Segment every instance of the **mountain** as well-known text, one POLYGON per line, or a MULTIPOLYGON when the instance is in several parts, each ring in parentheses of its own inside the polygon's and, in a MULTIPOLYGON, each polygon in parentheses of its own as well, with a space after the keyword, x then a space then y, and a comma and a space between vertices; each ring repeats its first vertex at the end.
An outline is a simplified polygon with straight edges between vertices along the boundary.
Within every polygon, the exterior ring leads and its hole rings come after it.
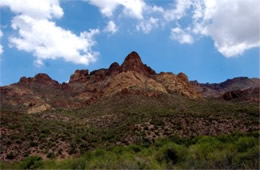
POLYGON ((259 95, 260 79, 258 78, 238 77, 235 78, 226 80, 226 81, 219 83, 200 83, 197 81, 190 81, 196 92, 200 94, 201 96, 206 97, 223 98, 227 100, 235 99, 236 98, 240 98, 243 96, 247 96, 247 99, 251 95, 254 99, 251 100, 255 100, 259 99, 259 95))
POLYGON ((157 73, 151 68, 144 64, 136 52, 132 52, 126 58, 122 64, 112 63, 109 68, 104 68, 90 72, 86 70, 77 70, 71 75, 68 83, 58 83, 46 74, 41 73, 29 78, 23 77, 16 83, 0 88, 1 101, 0 118, 0 131, 1 135, 0 146, 0 169, 96 169, 190 169, 188 168, 207 169, 257 169, 259 165, 259 100, 258 89, 252 85, 260 80, 246 78, 231 80, 218 84, 206 85, 195 82, 190 82, 184 73, 175 74, 171 73, 157 73), (219 94, 215 96, 206 95, 207 89, 219 94), (257 100, 247 101, 253 97, 257 100))
POLYGON ((183 72, 176 75, 172 73, 162 73, 158 74, 151 68, 143 63, 137 52, 131 52, 120 66, 118 63, 112 63, 108 69, 101 69, 90 72, 87 70, 76 70, 75 73, 71 75, 69 82, 60 84, 57 81, 53 80, 46 74, 41 73, 32 78, 22 77, 19 82, 8 86, 1 87, 1 100, 3 108, 11 109, 11 110, 30 113, 34 113, 56 108, 67 108, 69 109, 82 107, 92 103, 102 98, 123 93, 126 94, 132 94, 148 96, 157 96, 163 93, 168 94, 173 94, 177 93, 192 98, 198 98, 199 96, 195 91, 189 82, 187 77, 183 72))

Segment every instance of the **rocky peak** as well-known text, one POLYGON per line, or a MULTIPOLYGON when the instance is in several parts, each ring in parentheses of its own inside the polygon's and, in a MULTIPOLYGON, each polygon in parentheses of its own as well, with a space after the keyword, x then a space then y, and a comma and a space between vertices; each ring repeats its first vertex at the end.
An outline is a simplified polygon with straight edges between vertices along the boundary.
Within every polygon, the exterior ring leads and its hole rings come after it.
POLYGON ((154 70, 153 70, 149 67, 146 65, 144 65, 140 57, 137 52, 136 54, 136 52, 134 52, 134 51, 129 54, 128 55, 125 60, 121 66, 121 70, 122 72, 129 71, 135 71, 143 74, 149 77, 150 75, 155 74, 156 74, 154 70))
POLYGON ((21 77, 18 83, 18 84, 23 85, 27 85, 31 82, 31 78, 27 78, 24 76, 22 77, 21 77))
POLYGON ((187 75, 181 72, 177 75, 178 78, 185 82, 188 82, 188 78, 187 75))
POLYGON ((120 65, 116 62, 115 62, 111 64, 108 70, 108 74, 107 72, 108 75, 112 75, 119 72, 120 70, 120 65))
POLYGON ((179 94, 193 98, 199 97, 190 84, 187 77, 184 73, 180 73, 176 76, 172 73, 162 73, 158 74, 151 68, 143 63, 137 52, 131 52, 125 59, 121 66, 116 62, 112 63, 108 69, 104 68, 90 72, 87 70, 76 70, 70 77, 69 83, 64 83, 60 84, 56 81, 51 79, 47 74, 42 73, 30 78, 22 77, 19 82, 19 83, 5 87, 0 90, 4 103, 15 106, 19 109, 20 106, 27 110, 28 110, 32 102, 35 106, 30 112, 35 112, 38 110, 62 107, 67 108, 76 108, 90 104, 104 97, 120 94, 131 94, 153 96, 163 93, 174 94, 179 94))
POLYGON ((76 70, 70 77, 70 81, 68 82, 72 83, 79 82, 83 82, 87 81, 88 70, 76 70))
POLYGON ((40 73, 36 75, 32 78, 30 77, 28 78, 24 77, 20 78, 20 80, 18 84, 23 85, 31 85, 33 83, 37 83, 47 85, 58 85, 60 84, 56 81, 50 78, 47 74, 43 73, 40 73))
POLYGON ((137 52, 133 51, 134 52, 129 53, 127 57, 125 59, 122 65, 123 68, 123 66, 136 65, 143 65, 143 64, 139 55, 137 52))
POLYGON ((38 82, 42 82, 53 81, 47 74, 43 73, 38 73, 40 74, 35 75, 34 80, 38 82))

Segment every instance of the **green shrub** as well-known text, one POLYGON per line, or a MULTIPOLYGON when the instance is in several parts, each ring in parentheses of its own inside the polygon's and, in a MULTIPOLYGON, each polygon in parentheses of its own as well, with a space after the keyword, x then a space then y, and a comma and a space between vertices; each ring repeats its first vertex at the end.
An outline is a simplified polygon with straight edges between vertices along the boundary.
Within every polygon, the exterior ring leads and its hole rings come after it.
POLYGON ((239 138, 237 142, 235 144, 236 148, 237 146, 237 151, 240 152, 245 152, 249 149, 255 146, 257 142, 257 140, 253 137, 243 137, 239 138))
MULTIPOLYGON (((255 134, 238 134, 226 135, 218 137, 203 136, 192 139, 182 139, 180 138, 164 139, 157 140, 154 144, 146 145, 112 146, 96 149, 89 151, 77 158, 58 160, 54 159, 42 160, 38 157, 27 157, 23 162, 1 163, 1 169, 37 169, 35 168, 44 169, 259 169, 259 150, 258 135, 254 133, 255 134)), ((53 153, 49 152, 48 157, 53 158, 53 153)))
POLYGON ((251 148, 248 148, 246 152, 238 153, 235 155, 234 156, 232 164, 234 168, 240 168, 249 169, 253 169, 259 167, 259 156, 260 158, 259 149, 259 145, 251 148))
POLYGON ((165 164, 169 166, 170 167, 178 163, 185 161, 187 153, 187 152, 186 148, 180 145, 175 144, 175 143, 172 142, 167 144, 166 145, 161 147, 157 152, 155 156, 156 160, 161 164, 167 163, 165 164))
POLYGON ((32 157, 28 157, 22 162, 21 167, 23 169, 35 169, 41 166, 42 164, 42 159, 40 157, 34 156, 30 156, 32 157))

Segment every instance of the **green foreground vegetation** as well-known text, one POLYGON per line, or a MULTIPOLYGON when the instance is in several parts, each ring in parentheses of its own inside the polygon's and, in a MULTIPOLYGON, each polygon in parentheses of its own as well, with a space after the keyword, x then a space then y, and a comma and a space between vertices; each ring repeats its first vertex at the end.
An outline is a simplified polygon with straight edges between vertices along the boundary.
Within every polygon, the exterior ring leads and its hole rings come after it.
POLYGON ((111 169, 159 169, 166 169, 173 168, 178 169, 205 168, 214 169, 212 168, 225 169, 259 169, 259 132, 253 132, 248 134, 234 133, 230 135, 224 135, 216 137, 206 136, 202 136, 188 139, 173 137, 165 139, 158 139, 154 144, 140 145, 116 146, 108 147, 101 149, 101 148, 86 152, 77 158, 67 159, 51 159, 43 160, 39 157, 34 156, 25 158, 23 161, 19 162, 18 161, 10 163, 4 162, 1 163, 1 169, 98 169, 102 168, 111 169))

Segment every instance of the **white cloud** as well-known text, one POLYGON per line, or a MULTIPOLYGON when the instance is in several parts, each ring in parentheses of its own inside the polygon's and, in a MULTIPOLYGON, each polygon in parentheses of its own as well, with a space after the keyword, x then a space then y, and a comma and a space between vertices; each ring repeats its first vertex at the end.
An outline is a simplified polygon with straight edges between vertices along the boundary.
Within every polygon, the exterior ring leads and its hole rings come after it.
MULTIPOLYGON (((260 10, 260 1, 258 0, 212 0, 177 0, 176 3, 175 8, 169 10, 165 10, 164 17, 168 22, 172 21, 176 21, 178 26, 178 21, 187 15, 187 11, 191 9, 192 16, 191 16, 193 23, 187 27, 192 27, 193 34, 197 35, 208 36, 212 38, 217 49, 221 53, 226 57, 233 57, 238 56, 242 54, 247 50, 256 47, 260 47, 260 26, 259 22, 260 10)), ((187 34, 182 31, 184 30, 176 29, 172 29, 171 39, 177 40, 181 43, 192 43, 193 41, 192 34, 187 34)))
POLYGON ((0 7, 9 7, 16 15, 12 20, 12 28, 17 31, 17 35, 9 37, 10 44, 20 50, 33 53, 35 57, 35 63, 38 65, 42 65, 44 59, 52 59, 54 60, 60 58, 66 61, 71 62, 77 64, 83 64, 87 65, 90 62, 94 62, 98 53, 93 51, 92 48, 95 44, 93 37, 95 34, 100 33, 98 29, 91 30, 88 32, 81 32, 79 36, 78 36, 70 31, 62 28, 56 25, 51 19, 55 18, 59 18, 63 16, 63 11, 59 4, 59 0, 46 0, 42 1, 30 0, 0 0, 0 7))
POLYGON ((133 17, 138 19, 142 19, 143 17, 143 10, 145 7, 145 2, 142 0, 84 0, 86 1, 93 5, 97 6, 100 9, 101 13, 107 17, 109 17, 113 16, 113 12, 120 6, 123 7, 123 12, 125 15, 133 17))
MULTIPOLYGON (((0 42, 0 54, 4 53, 3 52, 3 48, 0 42)), ((2 31, 0 29, 0 41, 1 43, 1 39, 3 35, 2 31)))
POLYGON ((231 57, 240 55, 244 53, 248 49, 256 47, 260 47, 260 27, 259 23, 260 11, 260 0, 246 0, 248 1, 240 0, 231 0, 227 1, 223 0, 216 0, 218 1, 213 1, 210 5, 206 5, 206 9, 204 11, 204 23, 206 19, 211 21, 205 28, 205 34, 211 37, 214 41, 216 47, 220 53, 227 57, 231 57))
MULTIPOLYGON (((259 23, 260 9, 260 0, 175 0, 170 7, 154 6, 150 5, 148 0, 84 0, 92 5, 96 6, 100 11, 108 20, 108 24, 102 31, 114 34, 118 31, 118 27, 114 22, 115 19, 121 20, 127 17, 119 17, 115 18, 115 13, 136 19, 136 25, 134 25, 137 31, 142 31, 146 34, 150 33, 153 28, 163 28, 167 29, 171 27, 169 31, 171 40, 176 40, 182 44, 192 44, 194 41, 193 36, 209 36, 214 42, 216 49, 226 57, 231 57, 241 55, 247 50, 256 47, 260 47, 260 27, 259 23), (192 23, 180 22, 185 16, 192 20, 192 23)), ((95 43, 93 37, 95 33, 84 32, 80 35, 76 35, 70 31, 57 26, 52 19, 63 17, 63 9, 60 7, 59 0, 44 0, 40 1, 34 0, 0 0, 0 7, 6 6, 10 8, 16 15, 12 22, 14 29, 18 31, 18 35, 10 38, 13 45, 22 50, 33 52, 39 64, 45 59, 50 58, 54 59, 59 58, 63 58, 67 61, 86 64, 95 59, 96 53, 91 50, 95 43), (69 48, 53 49, 54 45, 63 44, 67 45, 67 38, 73 45, 69 48), (50 38, 50 43, 41 36, 43 35, 56 37, 57 41, 50 38), (74 53, 75 61, 66 53, 74 53), (36 37, 40 36, 38 40, 28 34, 32 33, 36 37), (93 36, 82 36, 86 34, 90 34, 93 36), (41 30, 40 25, 46 28, 41 30), (36 44, 35 48, 31 47, 36 44)), ((95 34, 99 31, 96 29, 95 34)))
POLYGON ((159 20, 158 18, 150 17, 150 19, 148 20, 144 20, 139 23, 136 27, 136 28, 138 31, 142 30, 143 32, 147 34, 154 28, 158 26, 158 22, 159 20))
POLYGON ((28 52, 32 52, 36 58, 36 63, 41 66, 43 60, 48 59, 55 59, 62 58, 66 61, 71 62, 77 64, 83 64, 87 65, 91 62, 95 61, 96 53, 92 52, 91 48, 95 43, 92 37, 100 31, 96 30, 92 30, 89 32, 82 32, 79 37, 71 32, 72 31, 65 30, 58 26, 53 22, 46 19, 35 19, 25 15, 20 15, 15 17, 12 21, 12 28, 18 31, 19 36, 10 37, 11 44, 16 46, 19 50, 23 50, 28 52))
POLYGON ((112 21, 109 21, 107 25, 104 30, 104 31, 109 33, 114 34, 118 31, 118 28, 114 22, 115 21, 110 20, 112 21))
POLYGON ((59 0, 40 0, 42 1, 36 0, 1 0, 0 3, 0 7, 9 7, 11 10, 12 11, 17 14, 22 14, 30 16, 32 16, 35 18, 53 18, 51 17, 59 18, 63 16, 63 9, 60 7, 59 0))
POLYGON ((97 6, 100 10, 100 12, 104 15, 108 17, 111 17, 112 16, 115 9, 119 6, 119 2, 118 1, 104 0, 85 0, 88 2, 93 5, 97 6))
POLYGON ((182 17, 186 15, 186 11, 190 8, 192 4, 192 0, 177 0, 175 6, 176 7, 171 9, 165 10, 165 11, 163 15, 164 19, 169 22, 169 21, 178 20, 182 18, 182 17))
POLYGON ((191 44, 193 43, 193 39, 191 35, 182 30, 181 28, 177 27, 175 29, 174 27, 171 31, 171 39, 173 40, 177 40, 179 43, 184 44, 191 44))
POLYGON ((148 10, 145 12, 152 12, 163 13, 164 11, 165 10, 161 7, 154 5, 153 6, 145 5, 146 8, 144 9, 148 10))

